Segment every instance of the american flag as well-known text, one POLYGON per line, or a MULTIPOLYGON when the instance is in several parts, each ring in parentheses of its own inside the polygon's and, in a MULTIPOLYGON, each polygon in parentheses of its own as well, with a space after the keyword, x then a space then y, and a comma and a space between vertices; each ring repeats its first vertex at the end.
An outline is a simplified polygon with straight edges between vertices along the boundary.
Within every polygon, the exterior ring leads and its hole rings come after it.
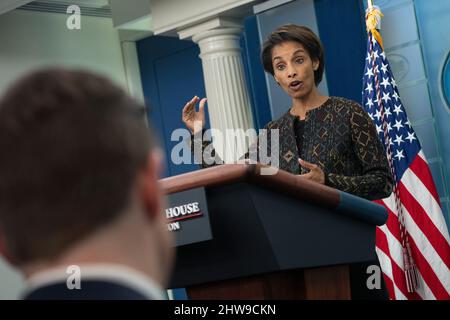
POLYGON ((381 35, 372 28, 368 33, 368 50, 363 79, 363 106, 374 122, 380 138, 384 145, 395 181, 394 191, 390 197, 376 202, 387 208, 389 216, 386 224, 376 229, 376 251, 379 258, 387 288, 391 299, 450 299, 450 245, 449 234, 441 208, 439 197, 430 172, 428 164, 417 137, 407 117, 405 109, 400 98, 398 89, 382 46, 381 35))

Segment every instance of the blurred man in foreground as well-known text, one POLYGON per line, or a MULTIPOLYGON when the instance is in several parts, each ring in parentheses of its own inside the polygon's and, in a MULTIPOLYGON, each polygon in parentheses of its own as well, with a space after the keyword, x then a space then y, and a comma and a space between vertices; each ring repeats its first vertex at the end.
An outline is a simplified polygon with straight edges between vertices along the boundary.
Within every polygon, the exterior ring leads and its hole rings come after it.
POLYGON ((82 71, 71 71, 60 69, 46 69, 26 76, 14 84, 0 101, 0 249, 6 259, 25 275, 28 287, 23 297, 27 299, 165 299, 164 287, 167 283, 173 260, 172 239, 167 229, 157 180, 161 160, 160 153, 155 147, 151 132, 143 120, 143 107, 126 95, 124 91, 102 77, 82 71))

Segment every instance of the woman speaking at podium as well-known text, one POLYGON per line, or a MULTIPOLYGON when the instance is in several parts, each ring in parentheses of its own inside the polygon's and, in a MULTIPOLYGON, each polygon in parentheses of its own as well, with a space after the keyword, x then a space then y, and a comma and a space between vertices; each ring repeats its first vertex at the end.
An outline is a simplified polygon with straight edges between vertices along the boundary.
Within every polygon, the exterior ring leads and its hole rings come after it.
MULTIPOLYGON (((376 128, 369 116, 358 103, 341 97, 328 97, 319 92, 317 86, 321 82, 324 70, 324 53, 322 44, 316 35, 307 27, 290 24, 282 26, 269 35, 262 47, 261 57, 265 71, 271 74, 282 89, 291 97, 292 103, 288 111, 278 119, 270 122, 265 127, 269 135, 271 129, 279 129, 279 168, 307 179, 371 200, 384 198, 390 196, 393 181, 383 147, 377 136, 376 128)), ((205 98, 200 101, 198 112, 195 106, 200 99, 196 96, 184 106, 182 114, 183 123, 194 133, 204 129, 205 117, 204 108, 206 102, 205 98), (201 125, 194 128, 194 123, 200 123, 201 125)), ((204 147, 208 144, 202 141, 204 147)), ((203 160, 203 167, 207 166, 203 160)))

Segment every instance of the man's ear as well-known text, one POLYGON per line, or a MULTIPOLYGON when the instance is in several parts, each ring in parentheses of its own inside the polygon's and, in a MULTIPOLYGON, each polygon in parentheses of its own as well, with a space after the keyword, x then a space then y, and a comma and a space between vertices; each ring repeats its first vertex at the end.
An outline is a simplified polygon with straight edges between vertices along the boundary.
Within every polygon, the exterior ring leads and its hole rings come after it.
POLYGON ((138 185, 140 198, 144 206, 146 213, 147 217, 152 220, 160 214, 161 210, 162 201, 161 196, 162 198, 161 192, 159 188, 158 180, 162 171, 162 162, 163 156, 161 150, 154 150, 148 154, 146 162, 140 173, 138 185))

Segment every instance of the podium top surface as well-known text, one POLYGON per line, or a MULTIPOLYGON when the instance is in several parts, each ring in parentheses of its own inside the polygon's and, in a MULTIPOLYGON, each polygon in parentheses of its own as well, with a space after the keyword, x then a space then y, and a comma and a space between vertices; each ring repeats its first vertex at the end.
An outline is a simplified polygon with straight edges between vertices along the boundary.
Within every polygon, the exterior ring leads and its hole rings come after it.
POLYGON ((341 191, 315 182, 304 179, 300 179, 295 175, 283 170, 269 167, 259 164, 224 164, 179 175, 159 180, 161 188, 164 194, 172 194, 199 187, 212 187, 242 182, 254 184, 270 189, 276 192, 287 194, 301 201, 307 202, 318 206, 333 209, 338 212, 344 213, 372 224, 379 225, 383 225, 386 221, 388 216, 386 208, 373 202, 341 191))

